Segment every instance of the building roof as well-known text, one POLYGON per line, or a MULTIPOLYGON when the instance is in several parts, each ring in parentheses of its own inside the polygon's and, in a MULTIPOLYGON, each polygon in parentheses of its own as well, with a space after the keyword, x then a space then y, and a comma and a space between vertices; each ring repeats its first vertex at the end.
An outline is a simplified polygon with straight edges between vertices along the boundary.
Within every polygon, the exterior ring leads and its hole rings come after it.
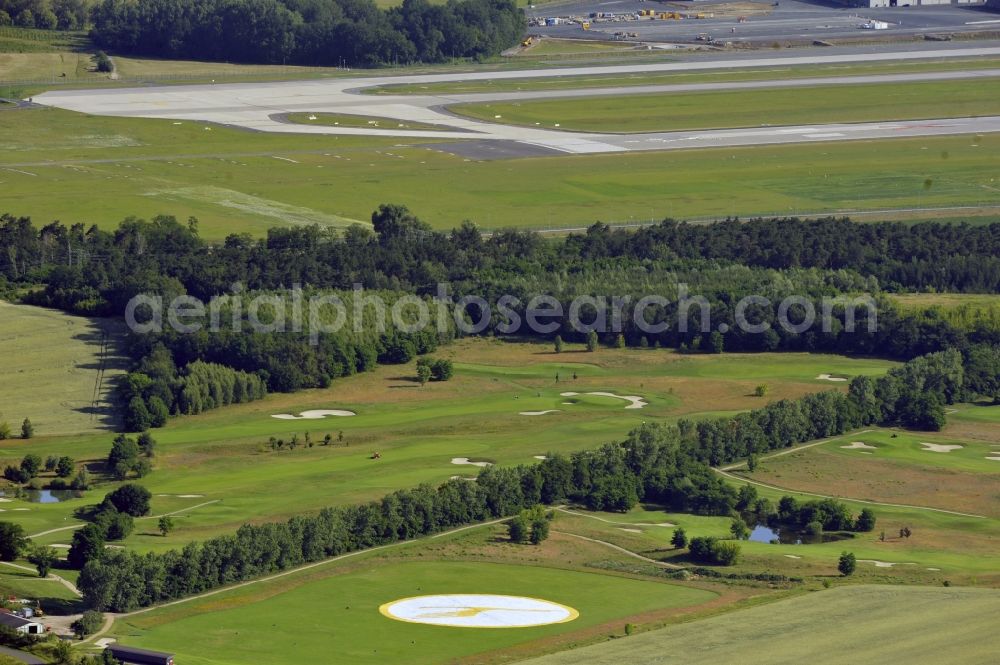
POLYGON ((0 624, 9 628, 18 629, 30 624, 40 625, 38 622, 30 619, 26 619, 10 613, 4 612, 0 612, 0 624))
POLYGON ((110 644, 105 648, 115 654, 155 657, 162 658, 172 658, 174 654, 167 653, 116 644, 110 644))

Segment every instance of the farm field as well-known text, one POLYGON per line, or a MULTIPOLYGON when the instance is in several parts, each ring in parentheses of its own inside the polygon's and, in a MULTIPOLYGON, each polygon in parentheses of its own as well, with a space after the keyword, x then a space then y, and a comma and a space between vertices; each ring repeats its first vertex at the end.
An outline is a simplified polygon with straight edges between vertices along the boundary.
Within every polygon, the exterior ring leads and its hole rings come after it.
MULTIPOLYGON (((768 399, 788 398, 844 385, 816 379, 821 373, 882 374, 894 363, 805 354, 682 356, 671 351, 602 349, 592 355, 573 345, 557 357, 548 346, 470 339, 443 348, 436 355, 454 360, 457 375, 449 382, 419 386, 413 379, 414 367, 393 365, 335 382, 329 389, 272 395, 264 400, 175 420, 153 434, 159 443, 155 471, 142 481, 154 494, 153 515, 176 512, 177 529, 165 538, 154 532, 155 520, 141 521, 126 545, 142 550, 160 550, 232 531, 248 520, 279 519, 326 506, 378 498, 392 490, 478 473, 476 466, 452 462, 459 457, 508 465, 534 463, 537 455, 590 448, 618 438, 648 418, 696 417, 751 409, 765 402, 752 394, 763 375, 771 386, 768 399), (324 408, 353 410, 358 416, 299 421, 275 419, 272 415, 324 408), (585 394, 593 392, 641 396, 648 406, 626 410, 627 400, 585 394), (273 451, 266 445, 271 435, 288 440, 298 434, 298 449, 273 451), (333 446, 305 446, 306 431, 315 444, 331 433, 333 446), (555 411, 541 416, 519 414, 555 411), (713 373, 704 367, 720 365, 713 373), (369 459, 377 451, 383 459, 369 459)), ((7 502, 5 518, 20 522, 30 534, 74 526, 73 509, 92 503, 113 486, 107 485, 83 497, 50 504, 7 502)), ((70 437, 39 436, 31 441, 31 451, 43 456, 69 454, 99 473, 113 437, 110 433, 70 437)), ((26 452, 23 442, 0 442, 0 465, 17 461, 26 452)), ((62 529, 37 539, 43 543, 66 544, 72 534, 62 529)))
POLYGON ((473 161, 445 152, 447 146, 394 138, 281 135, 247 132, 194 122, 88 117, 47 108, 0 113, 0 125, 7 149, 0 157, 0 186, 5 187, 4 211, 33 217, 39 224, 55 219, 112 228, 129 215, 149 218, 158 214, 199 218, 201 234, 212 240, 237 232, 261 236, 274 225, 318 224, 335 227, 366 220, 380 203, 401 202, 437 228, 452 228, 469 218, 487 230, 510 226, 541 229, 585 226, 596 220, 626 222, 735 215, 812 213, 858 210, 914 209, 914 215, 940 214, 939 207, 1000 205, 1000 193, 991 184, 995 137, 945 137, 799 145, 484 161, 473 161))
POLYGON ((4 362, 0 368, 0 420, 7 420, 15 434, 19 434, 22 420, 29 417, 37 435, 77 434, 104 430, 113 422, 109 400, 115 376, 123 371, 123 359, 116 353, 119 325, 109 320, 72 316, 58 311, 11 304, 0 300, 0 341, 4 349, 4 362))
POLYGON ((450 110, 461 115, 508 124, 555 127, 565 130, 604 132, 627 132, 730 128, 890 120, 905 120, 1000 114, 1000 103, 985 80, 969 81, 844 85, 820 87, 632 95, 578 99, 567 99, 454 105, 450 110), (851 99, 851 105, 842 104, 845 99, 851 99))
POLYGON ((1000 67, 1000 59, 989 58, 915 62, 856 63, 829 65, 805 65, 724 71, 663 72, 622 75, 572 75, 556 77, 449 82, 426 84, 387 84, 364 91, 373 94, 449 94, 579 89, 606 87, 769 80, 814 77, 841 76, 858 76, 880 74, 989 69, 1000 67))
POLYGON ((884 586, 851 586, 822 591, 739 612, 670 627, 628 638, 526 661, 526 665, 614 665, 626 661, 633 665, 672 664, 698 665, 737 661, 746 665, 803 662, 831 664, 844 662, 845 648, 850 649, 849 662, 859 665, 879 665, 886 662, 905 662, 917 665, 934 665, 941 662, 960 663, 986 663, 992 658, 994 645, 983 637, 990 634, 992 618, 1000 608, 1000 590, 884 586), (851 635, 850 648, 844 645, 844 635, 851 635))

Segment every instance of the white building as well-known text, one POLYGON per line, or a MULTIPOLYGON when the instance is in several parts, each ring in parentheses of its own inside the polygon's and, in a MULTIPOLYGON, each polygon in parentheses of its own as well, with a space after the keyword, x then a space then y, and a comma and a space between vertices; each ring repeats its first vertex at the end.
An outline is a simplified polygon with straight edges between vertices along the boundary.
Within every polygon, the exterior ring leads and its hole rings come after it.
POLYGON ((0 625, 6 627, 22 634, 39 635, 44 634, 44 626, 38 622, 15 615, 4 611, 0 611, 0 625))

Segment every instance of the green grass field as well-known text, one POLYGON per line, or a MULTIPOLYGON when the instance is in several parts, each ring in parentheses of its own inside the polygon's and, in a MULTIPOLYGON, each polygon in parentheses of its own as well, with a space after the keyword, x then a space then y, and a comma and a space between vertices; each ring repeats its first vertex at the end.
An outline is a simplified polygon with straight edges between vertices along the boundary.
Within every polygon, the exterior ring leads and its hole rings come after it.
POLYGON ((990 58, 966 59, 959 58, 939 61, 907 62, 862 63, 751 68, 735 70, 706 71, 702 70, 654 73, 576 76, 572 75, 532 78, 484 80, 425 84, 389 84, 366 90, 373 94, 448 94, 579 89, 606 87, 772 80, 815 77, 876 75, 881 74, 987 69, 1000 67, 1000 59, 990 58))
MULTIPOLYGON (((153 514, 186 511, 176 516, 177 529, 165 538, 154 532, 155 520, 142 521, 126 544, 141 550, 159 550, 233 531, 248 520, 285 518, 326 506, 377 498, 396 489, 446 481, 452 475, 475 476, 478 467, 451 463, 453 458, 488 459, 504 465, 535 462, 535 456, 552 451, 567 453, 617 439, 644 420, 745 410, 765 403, 751 393, 763 376, 771 386, 768 400, 793 397, 837 386, 815 378, 820 372, 882 374, 894 363, 805 354, 682 356, 671 351, 603 349, 597 353, 566 352, 558 356, 547 346, 472 339, 445 348, 438 354, 457 363, 454 380, 418 387, 412 366, 384 366, 370 373, 335 382, 329 389, 273 395, 261 401, 174 420, 154 434, 159 444, 156 471, 142 481, 154 493, 153 514), (287 439, 308 432, 316 443, 328 432, 335 438, 343 430, 346 445, 304 447, 277 452, 261 448, 271 435, 287 439), (307 421, 272 419, 272 414, 297 412, 315 408, 343 408, 357 412, 358 416, 307 421), (643 396, 649 405, 641 409, 625 409, 626 401, 586 395, 563 397, 562 392, 603 392, 643 396), (558 412, 540 416, 518 414, 552 409, 558 412), (383 454, 380 460, 369 459, 375 450, 383 454)), ((94 502, 114 485, 106 485, 82 498, 55 504, 6 502, 4 517, 22 524, 30 535, 80 524, 72 516, 73 509, 94 502)), ((27 445, 38 455, 69 454, 99 470, 114 437, 108 432, 70 437, 39 436, 27 445)), ((21 441, 0 442, 0 465, 17 461, 28 449, 21 441)), ((72 535, 66 529, 40 537, 40 542, 65 545, 72 535)))
POLYGON ((689 587, 535 566, 442 561, 397 563, 331 576, 256 603, 242 604, 238 597, 213 600, 214 612, 198 613, 159 624, 156 616, 136 616, 119 628, 126 644, 176 652, 178 661, 194 665, 241 664, 257 660, 278 664, 301 662, 323 653, 334 653, 346 663, 410 663, 414 665, 444 663, 474 654, 508 648, 657 609, 694 605, 710 600, 716 594, 689 587), (495 630, 433 626, 397 622, 378 614, 379 604, 410 596, 436 593, 493 593, 540 597, 574 607, 581 615, 571 623, 532 628, 495 630))
POLYGON ((1000 102, 990 86, 978 80, 970 81, 851 85, 713 92, 625 95, 579 99, 568 99, 455 105, 449 108, 452 112, 478 119, 517 125, 554 127, 566 130, 604 132, 628 132, 749 127, 753 126, 919 119, 992 115, 1000 112, 1000 102))
POLYGON ((586 226, 596 220, 623 221, 739 215, 1000 205, 1000 190, 991 184, 995 137, 947 137, 806 145, 543 158, 474 162, 393 137, 327 137, 250 133, 192 122, 94 117, 47 109, 1 113, 0 126, 7 149, 0 157, 0 186, 5 187, 4 210, 34 217, 39 224, 55 219, 112 227, 129 215, 148 217, 161 213, 199 217, 202 234, 216 240, 236 231, 262 235, 270 226, 315 223, 334 226, 365 219, 382 202, 402 202, 437 228, 452 228, 468 218, 491 230, 499 227, 550 228, 586 226))
POLYGON ((37 435, 76 434, 104 430, 111 421, 110 396, 115 376, 123 371, 123 360, 117 355, 118 325, 108 320, 77 317, 53 310, 15 305, 0 301, 0 342, 3 346, 5 360, 0 367, 0 420, 7 420, 18 436, 23 418, 30 418, 37 435), (107 355, 102 358, 102 341, 106 343, 107 355))
POLYGON ((307 113, 292 113, 285 116, 287 121, 296 124, 307 124, 361 128, 376 128, 418 130, 442 130, 447 128, 438 125, 416 122, 403 122, 390 118, 342 114, 320 113, 313 114, 307 113))
POLYGON ((887 662, 904 662, 919 665, 935 665, 944 662, 966 665, 990 662, 995 651, 990 637, 994 615, 1000 610, 1000 594, 997 590, 870 586, 855 586, 819 592, 762 606, 568 652, 525 661, 525 665, 617 665, 625 661, 633 665, 671 664, 712 665, 721 662, 738 662, 745 665, 808 662, 834 665, 848 661, 857 665, 880 665, 887 662))
MULTIPOLYGON (((747 478, 784 488, 895 503, 929 506, 947 510, 1000 517, 1000 496, 997 492, 1000 473, 1000 450, 990 441, 936 434, 874 430, 836 439, 827 443, 770 459, 747 478)), ((964 407, 978 412, 980 407, 964 407)))

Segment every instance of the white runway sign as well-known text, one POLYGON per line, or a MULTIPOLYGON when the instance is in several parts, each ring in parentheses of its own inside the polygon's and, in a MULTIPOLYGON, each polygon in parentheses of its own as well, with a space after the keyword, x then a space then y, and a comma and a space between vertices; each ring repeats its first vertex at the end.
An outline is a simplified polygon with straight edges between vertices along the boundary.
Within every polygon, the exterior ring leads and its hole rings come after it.
POLYGON ((388 618, 408 622, 457 627, 496 628, 510 628, 539 626, 567 622, 575 619, 580 615, 575 609, 550 601, 526 597, 488 594, 453 594, 420 596, 401 599, 380 606, 379 611, 388 618))

